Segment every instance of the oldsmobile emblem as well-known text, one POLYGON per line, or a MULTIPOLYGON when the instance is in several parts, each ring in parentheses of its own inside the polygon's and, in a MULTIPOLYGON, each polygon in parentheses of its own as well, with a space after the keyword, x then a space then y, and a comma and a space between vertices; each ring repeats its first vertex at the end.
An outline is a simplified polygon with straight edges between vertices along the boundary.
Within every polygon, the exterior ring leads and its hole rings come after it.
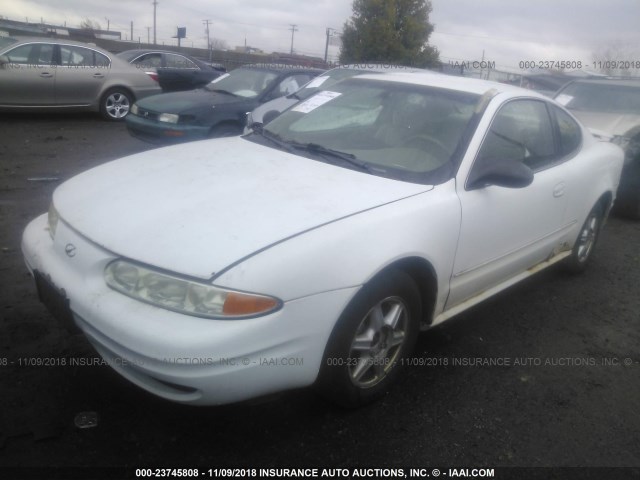
POLYGON ((65 247, 65 253, 66 253, 68 257, 74 257, 76 254, 76 246, 70 243, 68 243, 65 247))

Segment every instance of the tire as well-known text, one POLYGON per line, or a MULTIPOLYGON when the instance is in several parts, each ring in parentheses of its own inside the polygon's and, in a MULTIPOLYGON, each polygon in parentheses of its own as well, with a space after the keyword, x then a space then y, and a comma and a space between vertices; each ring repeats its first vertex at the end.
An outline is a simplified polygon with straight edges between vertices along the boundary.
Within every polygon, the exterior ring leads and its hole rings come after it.
POLYGON ((591 258, 603 224, 604 212, 602 205, 598 203, 593 208, 587 217, 581 229, 570 256, 564 262, 564 269, 570 273, 581 273, 585 271, 591 258))
POLYGON ((238 125, 230 123, 223 123, 225 124, 220 124, 213 127, 210 132, 210 137, 213 138, 229 137, 241 135, 242 131, 242 127, 238 125))
POLYGON ((418 335, 421 303, 418 289, 414 281, 404 272, 393 270, 365 285, 346 308, 334 328, 326 348, 316 387, 325 398, 343 407, 354 408, 373 402, 384 394, 400 373, 403 359, 413 350, 418 335))
POLYGON ((131 93, 125 89, 121 88, 114 88, 107 91, 102 97, 100 104, 100 112, 104 119, 111 121, 123 121, 128 114, 133 103, 134 99, 131 93))

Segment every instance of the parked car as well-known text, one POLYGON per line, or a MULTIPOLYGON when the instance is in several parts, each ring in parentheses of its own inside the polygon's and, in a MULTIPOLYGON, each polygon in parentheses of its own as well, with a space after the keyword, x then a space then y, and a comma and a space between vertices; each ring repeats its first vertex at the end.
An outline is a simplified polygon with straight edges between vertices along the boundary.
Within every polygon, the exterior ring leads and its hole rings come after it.
POLYGON ((351 64, 340 66, 327 71, 304 85, 297 91, 288 95, 274 99, 259 106, 247 115, 246 124, 244 134, 250 133, 255 128, 261 128, 263 124, 273 119, 284 111, 297 103, 310 97, 322 89, 327 89, 336 83, 347 78, 368 73, 387 73, 397 71, 412 72, 425 70, 402 66, 387 64, 351 64))
POLYGON ((161 92, 159 85, 142 71, 133 67, 110 53, 91 44, 51 38, 17 38, 5 37, 0 39, 0 110, 4 111, 44 109, 85 110, 100 112, 105 119, 119 121, 126 117, 134 101, 161 92))
POLYGON ((222 65, 207 63, 187 55, 169 51, 141 49, 122 51, 117 56, 141 69, 153 69, 157 72, 158 83, 164 92, 189 90, 202 87, 227 71, 222 65))
POLYGON ((127 122, 127 128, 132 135, 151 142, 168 142, 183 141, 213 137, 241 135, 246 119, 246 113, 263 103, 293 92, 319 74, 321 70, 280 65, 243 66, 219 77, 202 89, 185 92, 175 92, 150 97, 134 105, 132 113, 127 122))
POLYGON ((620 145, 625 151, 625 161, 615 211, 635 219, 640 219, 640 80, 584 79, 571 82, 560 90, 555 96, 556 101, 562 104, 587 126, 602 138, 620 145))
POLYGON ((341 405, 356 406, 378 399, 395 380, 420 331, 432 327, 559 261, 570 271, 583 271, 592 257, 601 227, 615 198, 624 156, 619 146, 597 140, 560 105, 536 92, 486 81, 424 73, 357 76, 339 83, 301 102, 252 135, 183 144, 145 152, 99 166, 64 183, 55 190, 50 211, 32 221, 24 232, 22 249, 43 300, 59 318, 80 329, 111 366, 134 384, 169 400, 194 404, 222 404, 312 385, 341 405))

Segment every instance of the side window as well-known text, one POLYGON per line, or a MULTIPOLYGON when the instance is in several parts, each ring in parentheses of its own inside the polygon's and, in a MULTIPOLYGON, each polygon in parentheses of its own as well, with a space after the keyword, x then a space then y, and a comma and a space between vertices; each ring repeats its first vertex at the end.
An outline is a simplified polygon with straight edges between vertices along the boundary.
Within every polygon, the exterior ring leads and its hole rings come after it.
POLYGON ((51 65, 53 60, 53 45, 49 44, 41 44, 30 44, 17 47, 6 54, 8 56, 11 63, 35 65, 51 65))
POLYGON ((137 58, 134 62, 134 64, 143 68, 160 68, 162 65, 162 55, 159 53, 150 53, 141 56, 137 58))
POLYGON ((559 134, 560 152, 561 156, 566 156, 571 154, 580 146, 582 138, 580 126, 564 111, 554 106, 554 111, 558 126, 559 134))
POLYGON ((95 60, 94 64, 98 67, 109 67, 110 65, 110 59, 106 56, 98 52, 94 52, 94 56, 95 60))
POLYGON ((492 124, 479 153, 477 161, 492 159, 511 160, 515 162, 522 162, 533 170, 538 170, 555 161, 556 157, 552 126, 545 102, 533 100, 516 100, 508 103, 501 108, 493 120, 492 124))
POLYGON ((94 66, 93 50, 76 46, 60 45, 61 59, 61 65, 66 66, 78 66, 89 67, 94 66))
POLYGON ((190 69, 198 69, 198 66, 193 62, 187 58, 183 56, 175 54, 165 54, 165 65, 167 68, 190 69))

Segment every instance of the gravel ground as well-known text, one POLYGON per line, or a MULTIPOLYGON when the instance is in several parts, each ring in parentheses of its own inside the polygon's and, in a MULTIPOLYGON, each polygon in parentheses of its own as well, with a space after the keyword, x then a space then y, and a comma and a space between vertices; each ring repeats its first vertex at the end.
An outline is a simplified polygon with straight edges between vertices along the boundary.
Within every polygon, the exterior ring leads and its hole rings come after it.
POLYGON ((383 401, 356 411, 339 410, 307 391, 293 392, 259 403, 210 408, 177 405, 152 396, 125 381, 108 367, 96 363, 98 357, 82 336, 67 335, 39 302, 20 253, 20 236, 28 221, 47 209, 52 191, 61 181, 106 161, 153 147, 130 137, 122 124, 107 123, 92 115, 0 116, 0 163, 2 170, 0 204, 0 277, 1 281, 0 338, 0 467, 105 466, 149 467, 232 466, 408 467, 437 466, 449 468, 516 466, 640 467, 640 288, 640 223, 612 218, 604 230, 590 269, 582 276, 569 276, 554 268, 546 271, 421 336, 412 365, 383 401), (95 428, 77 429, 73 420, 81 412, 97 412, 95 428), (59 365, 71 359, 84 359, 84 366, 59 365), (32 366, 33 361, 49 361, 50 366, 32 366), (490 359, 503 365, 485 365, 490 359))

